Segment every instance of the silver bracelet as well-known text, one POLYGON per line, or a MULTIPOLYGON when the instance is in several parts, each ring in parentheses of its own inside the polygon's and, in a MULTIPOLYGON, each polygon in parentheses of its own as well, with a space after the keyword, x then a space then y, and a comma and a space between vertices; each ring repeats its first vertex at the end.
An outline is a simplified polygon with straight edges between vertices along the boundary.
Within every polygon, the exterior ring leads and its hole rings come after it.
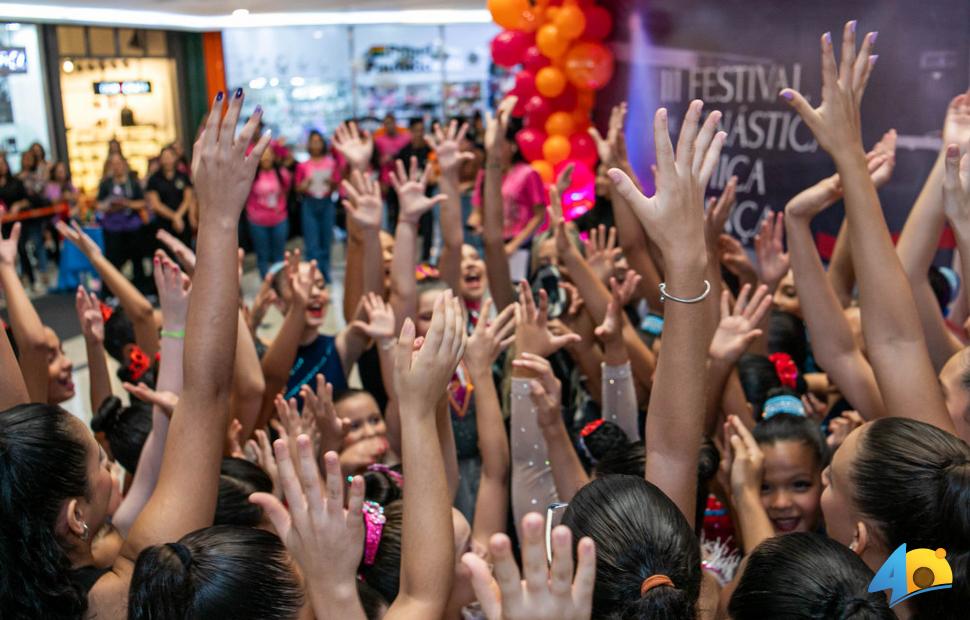
POLYGON ((663 302, 668 299, 677 302, 687 304, 693 304, 698 303, 706 299, 710 292, 712 287, 709 281, 704 279, 705 289, 703 293, 696 297, 692 298, 680 298, 669 294, 666 289, 666 283, 664 282, 660 283, 659 287, 660 293, 660 301, 663 302))

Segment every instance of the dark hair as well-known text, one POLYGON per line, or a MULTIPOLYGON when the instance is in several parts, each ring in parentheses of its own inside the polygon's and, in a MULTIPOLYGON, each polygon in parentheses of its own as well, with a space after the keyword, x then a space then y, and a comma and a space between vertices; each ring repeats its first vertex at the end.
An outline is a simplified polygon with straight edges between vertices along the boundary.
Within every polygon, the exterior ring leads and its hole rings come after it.
POLYGON ((931 265, 928 272, 928 280, 929 284, 942 312, 946 316, 948 307, 956 291, 953 291, 951 285, 939 267, 935 265, 931 265))
POLYGON ((130 406, 125 407, 119 397, 111 396, 104 400, 92 418, 90 424, 92 431, 105 433, 112 455, 129 473, 135 473, 142 449, 147 438, 152 429, 152 406, 132 397, 130 406))
POLYGON ((960 439, 930 424, 909 419, 892 417, 878 419, 864 426, 850 474, 853 484, 852 501, 861 513, 878 524, 878 537, 891 552, 904 542, 911 548, 944 548, 954 576, 952 588, 914 598, 910 604, 919 617, 931 618, 946 617, 954 610, 967 608, 970 603, 970 487, 970 446, 960 439))
POLYGON ((356 580, 358 598, 365 613, 365 617, 369 620, 379 620, 383 618, 389 605, 375 589, 369 586, 361 580, 356 580))
POLYGON ((374 563, 368 566, 361 562, 358 569, 361 579, 382 596, 388 605, 393 604, 399 592, 400 584, 401 551, 403 520, 403 500, 391 502, 384 506, 384 515, 386 519, 382 532, 374 563))
POLYGON ((372 394, 366 390, 355 388, 348 388, 335 392, 333 399, 334 405, 359 395, 365 395, 374 398, 372 394))
POLYGON ((510 117, 507 125, 505 138, 512 147, 512 155, 510 163, 513 164, 524 163, 526 160, 518 145, 516 138, 517 134, 524 128, 524 122, 522 118, 516 117, 510 117))
POLYGON ((420 124, 422 125, 426 122, 422 116, 416 116, 409 119, 408 124, 408 128, 412 128, 420 124))
MULTIPOLYGON (((376 470, 367 470, 363 475, 365 486, 365 498, 384 506, 403 498, 403 492, 397 481, 385 472, 376 470)), ((400 467, 395 467, 394 470, 399 472, 400 467)))
POLYGON ((320 138, 323 145, 322 150, 320 154, 325 156, 328 152, 328 144, 325 138, 321 132, 313 128, 308 134, 307 141, 307 150, 309 153, 309 145, 314 137, 320 138))
POLYGON ((770 314, 769 326, 766 334, 767 348, 770 354, 782 352, 789 354, 797 366, 800 374, 804 372, 808 355, 809 348, 804 321, 796 316, 787 312, 776 310, 770 314))
POLYGON ((596 544, 597 572, 593 598, 593 617, 614 620, 644 618, 693 619, 701 581, 699 541, 677 506, 658 488, 641 477, 620 475, 598 478, 578 491, 563 514, 563 523, 572 529, 575 543, 588 535, 596 544), (640 589, 644 580, 654 575, 666 575, 675 585, 654 587, 641 596, 640 589))
POLYGON ((257 527, 263 519, 263 512, 261 507, 249 501, 249 496, 257 492, 272 493, 273 485, 271 478, 257 465, 243 459, 232 457, 224 457, 222 462, 217 504, 213 525, 234 525, 250 527, 257 527))
POLYGON ((577 442, 581 440, 586 449, 578 451, 581 456, 588 459, 592 456, 592 460, 596 463, 605 458, 613 451, 621 448, 638 438, 629 438, 621 427, 613 422, 604 420, 586 436, 577 438, 577 442))
POLYGON ((730 617, 734 620, 780 618, 812 620, 826 618, 837 618, 841 620, 889 620, 897 618, 889 608, 884 594, 880 592, 868 593, 868 586, 874 574, 857 555, 844 546, 821 534, 797 532, 767 539, 752 552, 729 603, 730 617))
POLYGON ((133 325, 120 306, 113 310, 110 316, 104 325, 105 332, 104 345, 106 352, 116 361, 124 366, 128 362, 124 359, 124 347, 136 342, 133 325))
POLYGON ((818 424, 805 416, 785 413, 779 413, 765 420, 761 419, 756 425, 752 434, 759 445, 771 445, 781 441, 793 441, 805 444, 811 451, 820 470, 828 465, 830 457, 829 451, 818 424))
POLYGON ((187 534, 178 542, 149 547, 141 552, 136 562, 129 591, 128 611, 130 620, 183 620, 187 618, 232 618, 236 619, 295 618, 303 603, 303 589, 294 572, 284 545, 276 535, 259 529, 230 526, 213 526, 187 534))
POLYGON ((781 387, 781 383, 774 365, 767 357, 760 355, 747 353, 742 355, 737 364, 738 376, 747 401, 751 404, 756 416, 760 416, 762 412, 770 390, 781 387))
POLYGON ((56 537, 55 526, 66 500, 87 495, 87 451, 72 423, 72 416, 56 406, 35 403, 16 406, 0 413, 0 566, 0 596, 4 618, 81 617, 87 609, 86 595, 68 579, 71 566, 64 547, 56 537))

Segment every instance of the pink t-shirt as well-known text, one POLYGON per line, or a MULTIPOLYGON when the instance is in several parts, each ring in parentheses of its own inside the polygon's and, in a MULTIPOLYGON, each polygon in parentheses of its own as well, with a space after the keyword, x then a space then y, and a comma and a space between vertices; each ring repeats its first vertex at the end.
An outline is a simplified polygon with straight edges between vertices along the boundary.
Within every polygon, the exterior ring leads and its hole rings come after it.
POLYGON ((393 137, 385 133, 374 138, 374 143, 380 157, 381 166, 380 171, 380 181, 386 184, 390 184, 390 172, 394 169, 395 163, 395 157, 410 141, 411 137, 409 131, 399 129, 393 137))
POLYGON ((284 168, 280 168, 278 176, 275 170, 260 170, 252 185, 250 193, 247 199, 246 208, 247 217, 252 224, 265 227, 275 226, 287 219, 287 192, 291 183, 290 172, 284 168))
POLYGON ((339 177, 334 158, 328 155, 316 159, 312 158, 297 165, 296 172, 296 183, 299 187, 306 179, 311 179, 306 194, 314 198, 324 198, 330 194, 331 183, 339 183, 339 177))
MULTIPOLYGON (((508 240, 514 237, 525 227, 532 216, 535 205, 540 204, 545 204, 545 193, 541 177, 528 163, 517 163, 503 177, 502 187, 504 223, 503 230, 503 237, 508 240)), ((473 195, 473 204, 478 207, 482 206, 484 183, 484 170, 480 170, 478 175, 473 195)))

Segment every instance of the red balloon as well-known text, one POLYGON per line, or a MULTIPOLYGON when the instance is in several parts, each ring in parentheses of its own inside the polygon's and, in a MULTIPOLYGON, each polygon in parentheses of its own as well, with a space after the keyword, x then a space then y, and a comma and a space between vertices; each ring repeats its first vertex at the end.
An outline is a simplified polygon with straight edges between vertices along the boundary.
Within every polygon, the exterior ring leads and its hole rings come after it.
POLYGON ((493 60, 497 65, 505 67, 512 67, 522 62, 526 51, 532 43, 532 36, 523 32, 507 30, 500 33, 494 37, 491 43, 491 52, 493 60))
POLYGON ((571 149, 571 157, 584 163, 591 168, 596 165, 598 156, 595 144, 590 136, 586 133, 575 133, 570 137, 571 149))
POLYGON ((577 107, 577 90, 569 83, 560 95, 549 100, 549 103, 553 111, 564 111, 571 112, 577 107))
POLYGON ((519 98, 519 102, 524 110, 525 103, 532 97, 538 94, 535 84, 535 75, 529 71, 520 71, 515 78, 515 85, 512 92, 519 98))
POLYGON ((589 165, 575 158, 571 154, 569 159, 562 161, 554 166, 554 170, 556 178, 567 165, 572 164, 574 168, 571 184, 562 195, 563 212, 566 219, 571 220, 581 215, 590 209, 595 203, 595 175, 589 165))
POLYGON ((612 77, 614 69, 614 60, 612 52, 603 45, 595 42, 581 42, 571 47, 565 57, 565 73, 570 82, 578 88, 589 90, 597 90, 606 85, 612 77))
POLYGON ((580 38, 587 41, 599 41, 604 39, 612 32, 613 20, 611 13, 602 6, 592 6, 584 9, 586 27, 580 38))
POLYGON ((534 128, 526 128, 519 131, 516 135, 516 142, 524 158, 530 162, 544 158, 542 148, 547 136, 542 132, 534 128))
POLYGON ((522 62, 525 69, 537 74, 539 70, 543 68, 551 65, 551 61, 539 51, 538 46, 532 45, 526 49, 523 55, 522 62))
POLYGON ((532 97, 526 102, 524 110, 524 121, 525 127, 540 129, 544 127, 546 121, 553 110, 548 100, 538 95, 532 97))

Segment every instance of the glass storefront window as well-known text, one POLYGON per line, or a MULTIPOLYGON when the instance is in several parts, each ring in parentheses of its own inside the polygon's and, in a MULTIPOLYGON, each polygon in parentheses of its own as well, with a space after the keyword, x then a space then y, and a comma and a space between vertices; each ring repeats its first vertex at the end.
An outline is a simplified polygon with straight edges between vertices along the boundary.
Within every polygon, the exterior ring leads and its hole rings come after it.
POLYGON ((12 172, 20 171, 20 155, 35 142, 39 142, 50 155, 47 99, 43 79, 43 61, 40 50, 37 26, 25 24, 8 23, 0 25, 0 150, 6 153, 12 172))

